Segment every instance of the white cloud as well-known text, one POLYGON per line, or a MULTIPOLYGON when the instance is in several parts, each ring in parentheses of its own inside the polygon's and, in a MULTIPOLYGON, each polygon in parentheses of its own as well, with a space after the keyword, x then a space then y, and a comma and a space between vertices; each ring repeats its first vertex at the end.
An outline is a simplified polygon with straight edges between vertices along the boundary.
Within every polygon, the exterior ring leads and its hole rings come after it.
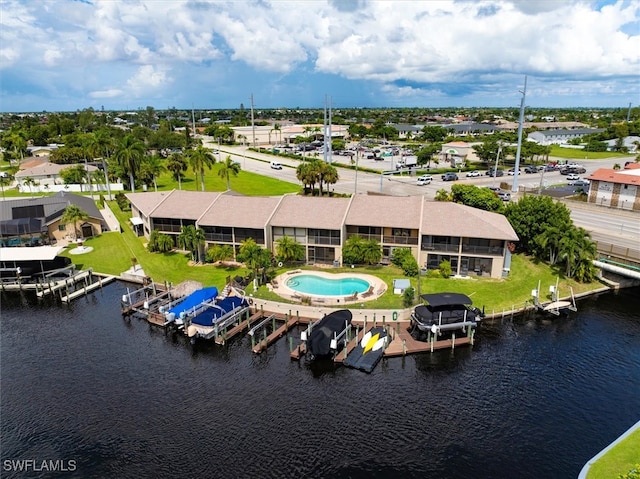
POLYGON ((89 93, 89 97, 99 99, 102 98, 113 98, 118 97, 123 95, 124 91, 119 89, 111 89, 107 90, 95 91, 89 93))
MULTIPOLYGON (((60 90, 65 83, 94 95, 122 90, 125 96, 164 92, 173 80, 168 74, 203 67, 215 81, 229 82, 219 88, 227 92, 239 80, 224 75, 232 70, 264 77, 272 72, 284 77, 323 75, 368 82, 394 98, 451 96, 451 85, 468 85, 460 91, 481 91, 487 94, 509 87, 524 74, 545 79, 545 85, 575 81, 583 89, 600 95, 602 84, 613 85, 616 78, 637 77, 640 66, 640 34, 628 35, 629 25, 640 23, 640 2, 623 0, 597 8, 591 0, 473 0, 385 1, 344 0, 195 2, 176 0, 123 2, 96 0, 91 3, 56 0, 29 2, 6 0, 0 3, 0 69, 15 69, 14 76, 42 75, 42 83, 57 82, 60 90), (89 73, 97 70, 112 72, 107 79, 89 73), (80 70, 88 72, 82 81, 69 75, 80 70)), ((571 95, 570 90, 557 89, 557 95, 571 95)))
POLYGON ((172 81, 164 68, 151 65, 142 65, 132 77, 127 80, 127 86, 130 91, 137 96, 143 93, 148 93, 149 90, 154 90, 164 86, 172 81))

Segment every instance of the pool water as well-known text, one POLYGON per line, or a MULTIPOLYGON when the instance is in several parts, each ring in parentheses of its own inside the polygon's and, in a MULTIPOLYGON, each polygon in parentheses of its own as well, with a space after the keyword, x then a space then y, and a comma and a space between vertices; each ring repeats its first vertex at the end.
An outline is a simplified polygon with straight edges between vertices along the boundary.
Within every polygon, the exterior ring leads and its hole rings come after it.
POLYGON ((289 279, 286 284, 288 287, 301 293, 323 296, 334 296, 351 295, 355 293, 364 293, 369 289, 370 285, 368 281, 357 278, 349 278, 333 279, 312 275, 298 275, 293 278, 289 279))

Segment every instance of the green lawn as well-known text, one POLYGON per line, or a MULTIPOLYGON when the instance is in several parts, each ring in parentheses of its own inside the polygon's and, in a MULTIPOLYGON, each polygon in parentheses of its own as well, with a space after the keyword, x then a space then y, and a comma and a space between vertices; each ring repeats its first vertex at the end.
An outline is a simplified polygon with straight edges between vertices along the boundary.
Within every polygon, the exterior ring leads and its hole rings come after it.
MULTIPOLYGON (((237 177, 230 177, 230 186, 233 191, 250 196, 277 196, 292 193, 298 193, 301 189, 301 184, 292 183, 246 171, 240 171, 237 177)), ((226 181, 218 176, 218 172, 222 165, 216 163, 211 170, 205 168, 205 191, 227 191, 226 181)), ((178 182, 173 179, 170 173, 166 172, 159 176, 156 183, 159 191, 168 191, 179 188, 178 182)), ((201 191, 201 184, 199 176, 196 184, 195 175, 190 168, 186 173, 186 177, 181 182, 181 190, 201 191)), ((16 197, 45 196, 55 194, 46 192, 22 193, 18 192, 17 188, 4 188, 3 196, 8 197, 16 197)), ((154 191, 154 186, 151 184, 147 186, 148 191, 154 191)), ((90 193, 81 193, 87 196, 90 193)), ((126 189, 125 193, 130 192, 126 189)))
POLYGON ((640 461, 640 456, 638 452, 640 449, 640 429, 636 429, 623 440, 610 449, 607 453, 596 461, 590 468, 587 475, 587 479, 604 479, 617 478, 622 474, 626 474, 634 468, 640 461))
MULTIPOLYGON (((130 213, 121 211, 115 202, 110 202, 110 206, 123 228, 123 233, 106 233, 86 241, 86 245, 94 248, 92 252, 81 255, 70 255, 67 250, 63 255, 70 257, 75 264, 82 268, 92 267, 96 272, 118 275, 131 267, 131 258, 135 257, 147 275, 157 282, 170 282, 177 284, 187 279, 201 282, 205 286, 224 286, 226 276, 245 276, 249 271, 245 268, 221 268, 210 265, 189 266, 190 255, 182 253, 154 254, 148 252, 144 246, 146 239, 135 236, 128 220, 130 213)), ((576 294, 600 288, 600 283, 583 284, 563 278, 562 272, 523 255, 513 255, 511 273, 507 279, 479 278, 471 275, 468 279, 435 278, 421 277, 420 293, 452 291, 469 295, 477 307, 485 306, 487 313, 507 311, 524 306, 526 302, 531 300, 531 290, 536 288, 540 279, 543 294, 541 300, 547 300, 549 286, 556 284, 556 277, 560 277, 560 296, 569 295, 569 286, 576 294)), ((333 268, 333 272, 355 272, 375 275, 385 281, 388 287, 387 293, 378 299, 366 303, 366 308, 391 309, 403 309, 402 297, 392 293, 393 279, 404 278, 401 270, 393 266, 373 266, 352 268, 333 268)), ((285 301, 262 286, 255 292, 250 285, 247 291, 260 298, 285 301)), ((417 278, 412 278, 411 283, 417 293, 417 278)), ((284 273, 288 268, 277 268, 276 274, 284 273)))
POLYGON ((580 149, 563 148, 558 145, 551 145, 551 149, 550 156, 578 160, 601 159, 623 157, 628 157, 629 153, 609 152, 591 152, 580 149))

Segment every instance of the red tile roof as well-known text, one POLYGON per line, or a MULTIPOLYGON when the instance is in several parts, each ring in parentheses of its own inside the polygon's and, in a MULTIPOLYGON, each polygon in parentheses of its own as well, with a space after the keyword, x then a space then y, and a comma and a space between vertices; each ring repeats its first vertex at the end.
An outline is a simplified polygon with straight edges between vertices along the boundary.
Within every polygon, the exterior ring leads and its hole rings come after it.
POLYGON ((600 168, 587 178, 591 180, 623 184, 640 185, 640 169, 634 168, 623 170, 616 170, 605 168, 600 168))

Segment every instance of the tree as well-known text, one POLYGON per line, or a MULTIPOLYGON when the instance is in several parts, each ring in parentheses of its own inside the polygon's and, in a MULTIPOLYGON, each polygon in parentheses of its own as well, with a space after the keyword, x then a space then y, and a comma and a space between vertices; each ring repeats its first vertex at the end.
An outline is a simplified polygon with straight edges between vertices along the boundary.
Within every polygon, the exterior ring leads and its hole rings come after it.
POLYGON ((161 233, 157 230, 153 230, 150 235, 149 240, 147 247, 149 252, 158 252, 165 253, 171 251, 174 246, 173 238, 169 235, 161 233))
POLYGON ((526 195, 517 202, 512 202, 507 205, 505 211, 505 215, 519 238, 518 248, 522 251, 530 253, 534 253, 535 247, 534 239, 549 227, 554 227, 561 231, 564 231, 571 227, 573 223, 570 217, 570 210, 563 204, 554 200, 550 197, 544 196, 526 195))
POLYGON ((306 161, 299 164, 296 169, 296 176, 298 180, 302 182, 305 191, 310 191, 311 195, 315 195, 315 190, 316 184, 318 180, 317 172, 313 162, 306 161))
POLYGON ((441 126, 425 126, 422 130, 420 135, 424 140, 432 143, 441 142, 445 140, 449 133, 447 129, 441 126))
POLYGON ((451 189, 451 195, 452 201, 458 203, 484 210, 494 212, 502 212, 504 209, 504 202, 491 190, 487 188, 479 188, 472 185, 454 184, 451 189))
POLYGON ((169 158, 167 162, 166 168, 171 172, 174 179, 178 181, 180 191, 181 189, 181 180, 183 176, 183 172, 187 170, 188 166, 186 161, 181 153, 173 153, 169 158))
POLYGON ((363 242, 361 250, 362 254, 362 262, 371 265, 380 263, 382 256, 382 249, 380 243, 374 239, 370 239, 363 242))
POLYGON ((218 172, 218 176, 226 181, 227 189, 228 192, 230 189, 230 176, 236 177, 239 173, 241 169, 239 164, 233 161, 230 155, 228 155, 225 160, 222 164, 218 172))
POLYGON ((210 149, 206 148, 199 144, 195 149, 189 150, 187 153, 188 160, 191 167, 197 175, 200 174, 201 182, 201 190, 205 192, 204 177, 204 171, 205 165, 209 170, 216 161, 214 156, 210 149))
POLYGON ((197 228, 193 225, 189 225, 181 227, 181 231, 177 238, 177 241, 180 248, 187 250, 191 252, 192 260, 200 259, 200 249, 206 239, 204 231, 202 228, 197 228))
POLYGON ((483 162, 488 164, 496 160, 499 147, 497 138, 490 138, 479 144, 472 147, 476 154, 479 159, 483 162))
POLYGON ((452 201, 452 196, 450 192, 443 188, 440 189, 436 191, 435 198, 434 196, 435 201, 442 201, 440 202, 452 201))
POLYGON ((60 171, 60 175, 65 185, 70 184, 82 184, 86 180, 87 176, 87 172, 83 165, 78 164, 65 168, 60 171))
POLYGON ((572 227, 565 231, 559 242, 559 257, 565 264, 565 275, 570 278, 574 277, 579 281, 591 281, 595 275, 592 263, 596 256, 597 252, 595 244, 591 239, 589 233, 582 228, 576 227, 572 227))
POLYGON ((284 236, 276 241, 276 254, 279 259, 285 263, 304 260, 305 252, 304 246, 288 236, 284 236))
POLYGON ((36 185, 37 183, 33 178, 29 176, 24 178, 22 184, 23 182, 23 186, 27 186, 29 189, 31 194, 32 192, 32 187, 36 185))
POLYGON ((5 197, 5 187, 11 184, 12 179, 7 175, 3 175, 5 176, 0 176, 0 187, 2 190, 2 194, 4 200, 5 197))
POLYGON ((257 281, 258 277, 264 276, 264 271, 272 264, 272 256, 270 251, 259 246, 252 238, 249 238, 241 243, 237 257, 238 261, 245 263, 248 268, 254 273, 254 277, 257 281), (261 270, 263 274, 260 276, 261 270))
POLYGON ((167 170, 163 160, 157 155, 153 155, 149 156, 145 156, 142 161, 140 167, 140 179, 145 183, 149 180, 153 181, 154 189, 157 193, 157 183, 156 179, 161 173, 167 170))
POLYGON ((353 235, 355 236, 351 236, 346 240, 342 250, 344 264, 360 264, 364 261, 362 259, 363 255, 362 252, 364 245, 364 239, 358 235, 353 235))
POLYGON ((441 148, 439 144, 430 144, 423 147, 418 151, 416 155, 417 157, 417 161, 419 165, 424 165, 426 164, 429 169, 430 164, 434 156, 439 152, 441 148))
POLYGON ((206 257, 205 258, 207 262, 213 262, 222 261, 226 260, 233 259, 234 255, 234 248, 230 245, 214 245, 209 247, 206 253, 206 257))
POLYGON ((123 172, 129 176, 131 192, 135 192, 135 182, 134 178, 138 174, 142 160, 145 154, 145 148, 143 143, 135 138, 133 135, 129 134, 123 138, 123 139, 116 149, 114 157, 123 172))
POLYGON ((79 237, 77 229, 77 222, 82 221, 86 221, 88 218, 88 214, 83 210, 79 206, 70 204, 65 209, 62 216, 60 221, 65 224, 73 224, 74 234, 76 240, 79 237))

